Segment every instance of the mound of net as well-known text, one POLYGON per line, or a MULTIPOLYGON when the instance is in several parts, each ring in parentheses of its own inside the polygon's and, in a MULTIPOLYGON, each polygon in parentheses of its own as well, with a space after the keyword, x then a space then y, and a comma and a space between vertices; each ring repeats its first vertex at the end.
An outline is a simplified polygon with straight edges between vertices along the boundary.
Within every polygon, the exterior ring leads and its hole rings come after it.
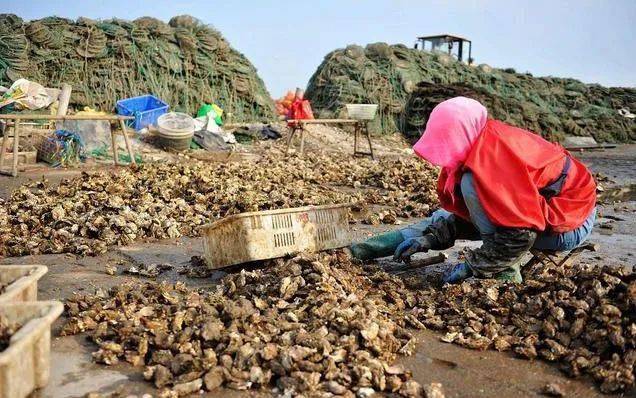
MULTIPOLYGON (((517 126, 522 126, 530 131, 541 132, 549 139, 553 141, 558 141, 562 139, 562 135, 555 125, 559 120, 548 116, 538 117, 542 112, 537 106, 525 105, 520 101, 512 98, 506 99, 481 87, 475 87, 465 83, 447 84, 436 84, 421 82, 416 87, 406 103, 402 121, 405 134, 412 138, 419 138, 421 127, 426 125, 429 116, 434 107, 445 100, 459 96, 472 98, 482 103, 488 110, 489 115, 493 118, 517 126)), ((580 128, 574 123, 564 125, 566 134, 584 135, 580 128)))
POLYGON ((486 65, 470 66, 456 61, 447 55, 410 49, 403 45, 390 45, 383 43, 374 43, 363 47, 355 45, 333 51, 327 55, 310 80, 306 94, 318 116, 323 118, 344 116, 344 103, 377 103, 379 107, 375 130, 390 133, 400 131, 408 135, 415 135, 426 117, 421 111, 428 106, 421 103, 435 103, 461 93, 468 93, 485 102, 494 117, 499 117, 519 127, 526 128, 553 139, 565 135, 593 136, 599 141, 623 142, 636 140, 636 121, 622 115, 619 111, 636 112, 636 88, 609 88, 598 85, 589 85, 573 79, 546 77, 536 78, 529 74, 520 74, 511 69, 495 69, 486 65), (433 84, 421 86, 421 82, 433 84), (429 93, 436 98, 426 97, 429 93))
POLYGON ((238 121, 248 121, 273 117, 273 102, 255 68, 244 55, 232 48, 218 31, 190 16, 173 17, 168 24, 154 18, 144 17, 131 21, 117 19, 98 21, 82 18, 75 21, 63 18, 51 17, 26 22, 13 14, 0 14, 0 85, 8 86, 18 78, 26 78, 48 86, 55 87, 67 82, 73 86, 72 105, 79 107, 88 106, 109 110, 113 108, 117 100, 133 96, 151 93, 169 103, 172 110, 194 112, 202 103, 213 101, 220 105, 238 121))

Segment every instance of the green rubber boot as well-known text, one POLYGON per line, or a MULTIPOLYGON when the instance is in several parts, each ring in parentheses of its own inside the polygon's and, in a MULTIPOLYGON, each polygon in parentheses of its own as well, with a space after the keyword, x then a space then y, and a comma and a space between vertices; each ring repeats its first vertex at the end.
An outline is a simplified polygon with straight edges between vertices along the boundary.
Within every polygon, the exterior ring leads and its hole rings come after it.
POLYGON ((520 270, 520 264, 516 264, 505 270, 500 272, 494 276, 496 280, 507 282, 522 283, 523 279, 520 270))
POLYGON ((364 261, 393 255, 398 245, 404 241, 402 234, 398 231, 389 232, 374 236, 361 243, 355 243, 350 246, 350 250, 353 256, 358 259, 364 261))

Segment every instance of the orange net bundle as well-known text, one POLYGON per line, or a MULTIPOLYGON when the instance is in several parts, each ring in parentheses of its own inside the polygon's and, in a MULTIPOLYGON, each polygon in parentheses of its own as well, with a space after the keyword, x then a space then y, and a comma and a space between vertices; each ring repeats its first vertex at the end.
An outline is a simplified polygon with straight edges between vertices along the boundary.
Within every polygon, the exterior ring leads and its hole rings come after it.
POLYGON ((313 113, 310 102, 304 99, 304 92, 298 88, 295 93, 290 90, 285 96, 275 101, 277 114, 283 117, 287 120, 300 119, 314 119, 313 113))

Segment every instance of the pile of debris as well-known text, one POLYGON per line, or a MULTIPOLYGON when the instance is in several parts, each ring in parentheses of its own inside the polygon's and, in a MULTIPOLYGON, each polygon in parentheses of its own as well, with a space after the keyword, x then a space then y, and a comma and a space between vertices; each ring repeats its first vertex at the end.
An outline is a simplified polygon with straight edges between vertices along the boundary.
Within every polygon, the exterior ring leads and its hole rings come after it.
POLYGON ((559 364, 561 369, 570 376, 591 375, 600 385, 601 391, 608 393, 632 389, 635 382, 634 368, 636 361, 636 272, 605 266, 579 265, 575 267, 559 268, 540 264, 524 273, 525 284, 502 284, 492 280, 479 280, 447 286, 440 290, 428 289, 419 292, 417 307, 413 309, 414 315, 428 327, 447 332, 442 340, 478 350, 492 348, 502 351, 512 350, 518 356, 530 359, 538 358, 559 364))
POLYGON ((342 251, 331 254, 300 256, 290 260, 279 260, 267 269, 228 275, 214 292, 193 291, 183 285, 149 284, 138 286, 118 286, 96 295, 79 295, 68 300, 66 304, 69 320, 62 330, 63 335, 85 332, 100 347, 93 355, 95 361, 109 365, 124 361, 136 366, 145 366, 144 377, 161 390, 159 396, 187 395, 203 389, 210 391, 222 386, 237 390, 270 387, 282 396, 294 395, 368 397, 377 392, 395 393, 405 397, 422 397, 422 388, 403 367, 391 365, 397 354, 409 355, 415 349, 415 339, 406 328, 409 322, 420 323, 404 314, 404 310, 416 304, 415 294, 406 292, 403 298, 381 289, 382 280, 369 279, 342 251))
POLYGON ((558 138, 564 134, 593 136, 597 141, 623 142, 636 140, 636 120, 632 117, 636 109, 636 88, 608 88, 597 85, 587 85, 577 80, 549 77, 536 78, 529 74, 516 73, 513 69, 495 69, 485 65, 474 67, 457 61, 445 54, 427 52, 408 48, 403 45, 389 45, 385 43, 374 43, 364 47, 353 45, 329 53, 310 80, 306 95, 320 118, 340 117, 346 103, 379 103, 379 124, 375 129, 388 133, 399 131, 413 135, 417 133, 425 116, 420 105, 407 107, 407 103, 420 101, 430 93, 417 88, 419 82, 433 83, 436 87, 434 93, 438 102, 458 94, 475 96, 481 100, 485 99, 493 115, 505 116, 507 121, 550 138, 558 138), (501 106, 505 111, 496 108, 501 106))
POLYGON ((215 101, 237 121, 250 121, 274 118, 274 104, 255 68, 244 55, 232 48, 217 30, 188 15, 173 17, 168 24, 151 17, 144 17, 131 21, 116 19, 99 21, 81 17, 76 21, 55 16, 27 22, 12 14, 0 14, 0 85, 10 86, 17 78, 26 78, 51 87, 58 87, 63 83, 72 84, 73 90, 71 105, 80 108, 87 106, 104 110, 113 109, 117 100, 138 95, 151 93, 170 104, 173 110, 193 113, 203 104, 215 101))
POLYGON ((197 227, 228 215, 244 212, 322 204, 353 203, 357 211, 374 204, 396 208, 386 222, 395 221, 395 217, 415 217, 427 215, 437 202, 434 188, 437 171, 426 163, 414 158, 404 160, 386 159, 376 162, 366 159, 354 159, 345 155, 318 155, 304 158, 286 157, 279 153, 271 153, 255 162, 248 161, 228 164, 188 163, 145 164, 135 169, 123 169, 115 173, 100 171, 65 180, 56 186, 51 186, 44 180, 21 186, 0 207, 0 256, 17 256, 30 254, 71 253, 91 255, 105 252, 109 245, 125 245, 142 238, 159 239, 198 235, 197 227))

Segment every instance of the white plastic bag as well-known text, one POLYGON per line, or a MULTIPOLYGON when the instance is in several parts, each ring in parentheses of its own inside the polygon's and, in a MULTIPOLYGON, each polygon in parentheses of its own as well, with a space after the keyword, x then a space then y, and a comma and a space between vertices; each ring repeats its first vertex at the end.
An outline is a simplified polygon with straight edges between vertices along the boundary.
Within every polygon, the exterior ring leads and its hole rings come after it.
POLYGON ((26 79, 17 79, 12 85, 6 93, 2 97, 2 101, 0 101, 0 108, 13 103, 16 103, 18 109, 24 109, 35 110, 47 107, 55 100, 50 96, 45 87, 37 83, 29 81, 26 79))

